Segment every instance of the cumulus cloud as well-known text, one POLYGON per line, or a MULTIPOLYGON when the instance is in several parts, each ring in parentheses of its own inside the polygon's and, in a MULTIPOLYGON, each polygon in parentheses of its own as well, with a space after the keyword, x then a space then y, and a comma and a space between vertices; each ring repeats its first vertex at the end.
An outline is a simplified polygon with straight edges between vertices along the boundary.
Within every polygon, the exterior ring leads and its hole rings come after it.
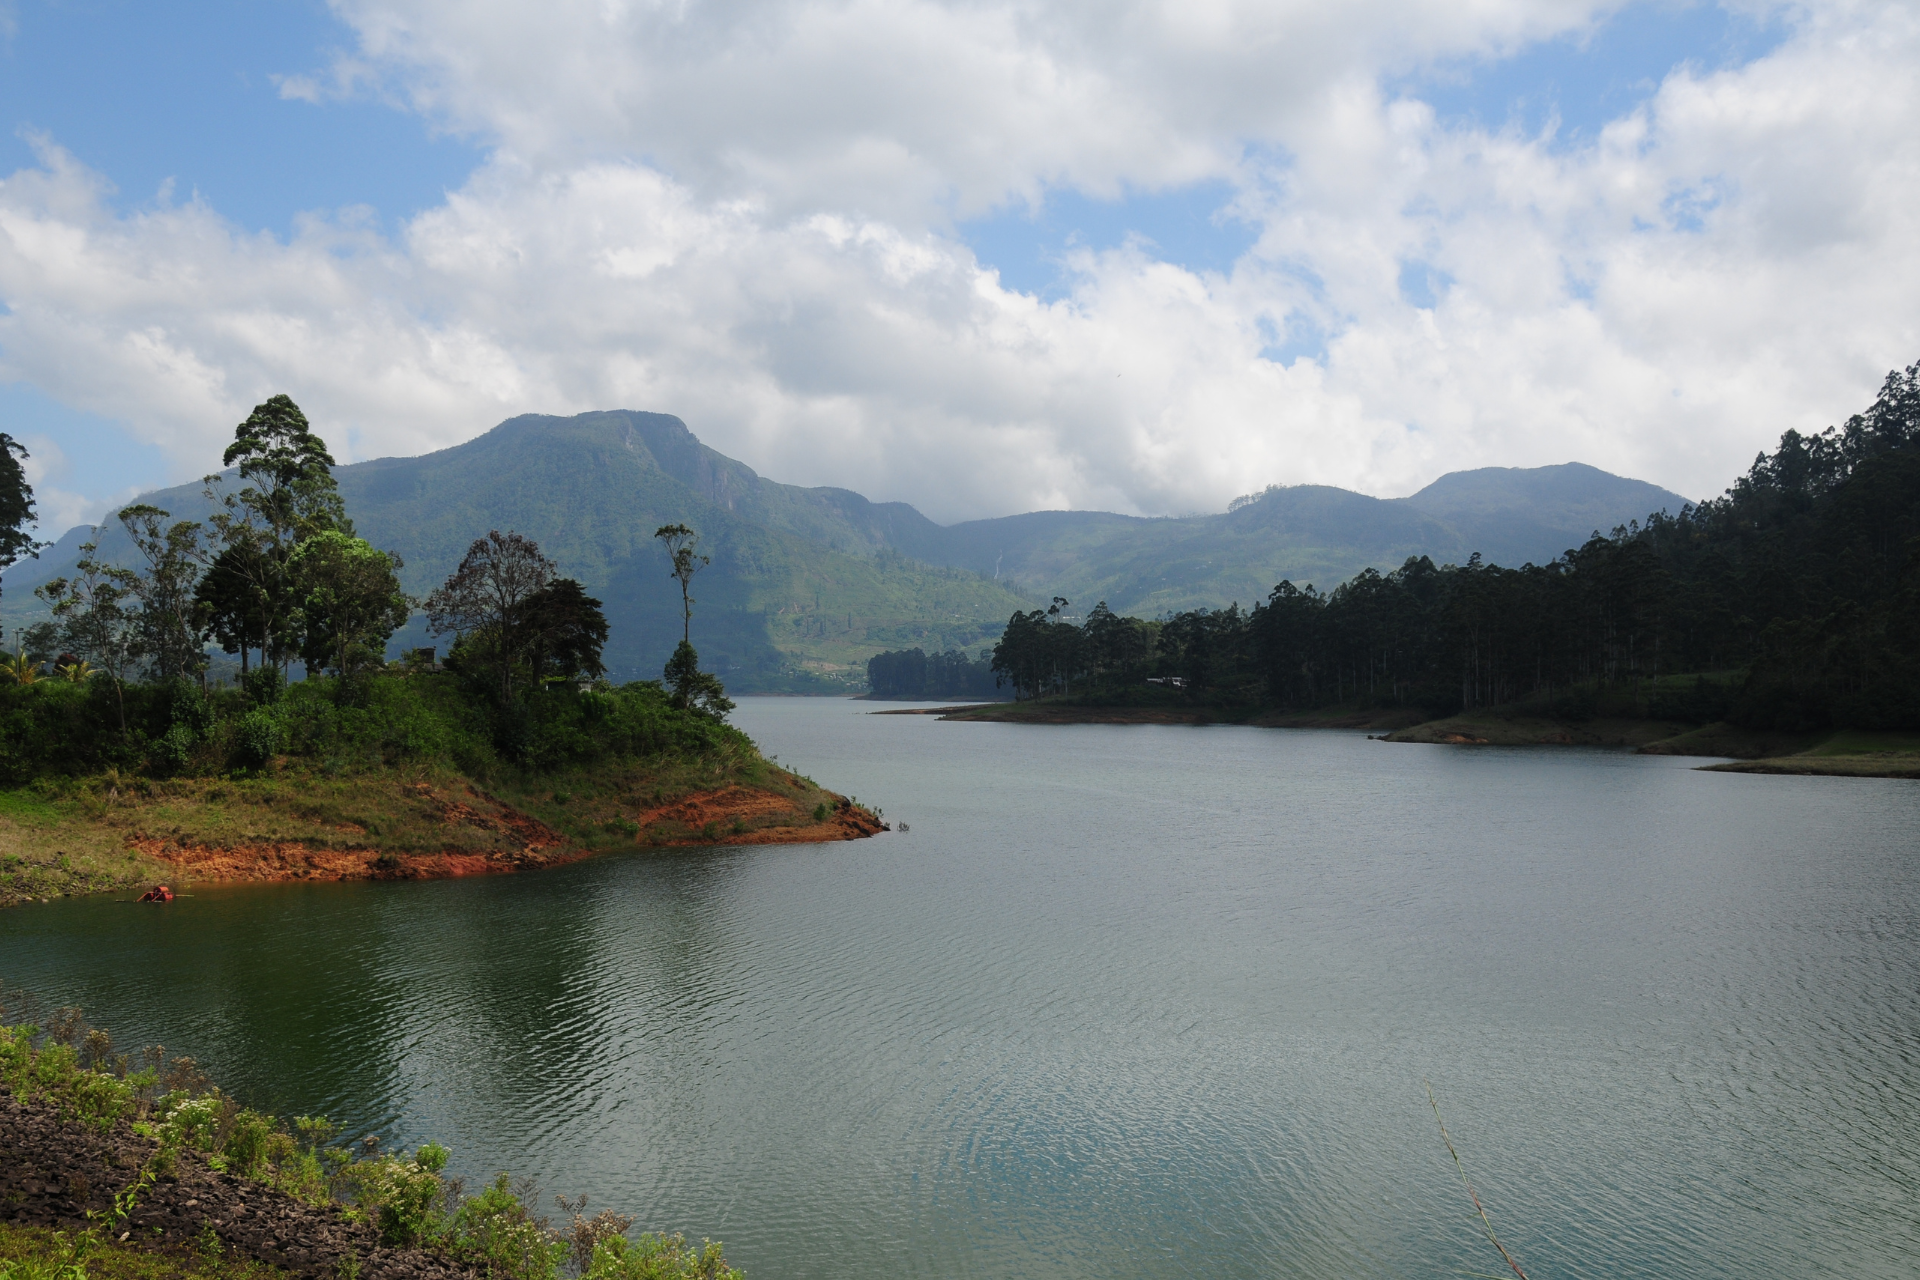
POLYGON ((484 136, 493 154, 460 190, 388 236, 361 210, 307 218, 288 239, 246 234, 200 202, 113 212, 104 181, 51 143, 0 188, 0 379, 26 379, 69 404, 125 421, 198 475, 255 401, 288 390, 348 457, 411 453, 458 442, 512 413, 630 406, 680 413, 705 440, 782 480, 843 484, 953 519, 1055 505, 1155 512, 1206 510, 1274 480, 1403 493, 1453 467, 1583 460, 1703 496, 1786 427, 1818 427, 1864 402, 1886 369, 1920 356, 1920 243, 1915 18, 1897 6, 1812 9, 1766 58, 1715 74, 1684 66, 1587 145, 1453 124, 1381 85, 1432 60, 1498 52, 1593 23, 1594 6, 1502 0, 1474 3, 1032 5, 818 2, 505 5, 339 0, 361 41, 348 63, 282 87, 315 98, 378 82, 441 126, 484 136), (1064 295, 1047 301, 1006 288, 954 235, 952 217, 1070 185, 1095 194, 1226 178, 1259 240, 1227 273, 1196 272, 1158 259, 1144 243, 1073 254, 1064 295), (1298 334, 1323 334, 1325 349, 1279 358, 1298 334))

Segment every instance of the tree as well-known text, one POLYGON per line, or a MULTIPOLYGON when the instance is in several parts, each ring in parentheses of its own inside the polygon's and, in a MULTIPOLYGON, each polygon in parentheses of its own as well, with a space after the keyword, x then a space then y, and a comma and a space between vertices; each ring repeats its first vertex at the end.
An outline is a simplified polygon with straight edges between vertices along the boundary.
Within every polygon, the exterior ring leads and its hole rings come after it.
POLYGON ((716 675, 699 670, 697 651, 684 638, 666 665, 663 675, 671 694, 671 701, 674 706, 716 720, 721 719, 736 706, 724 693, 724 686, 716 675))
POLYGON ((29 455, 26 449, 7 433, 0 431, 0 572, 5 570, 24 556, 37 556, 38 550, 48 544, 35 541, 27 531, 36 521, 33 492, 21 464, 29 455))
POLYGON ((200 523, 185 520, 166 525, 171 513, 147 504, 138 504, 119 511, 118 518, 147 562, 147 569, 132 580, 132 592, 138 602, 136 651, 150 661, 156 675, 163 680, 197 675, 205 666, 203 630, 195 596, 204 558, 200 523))
POLYGON ((343 679, 359 668, 383 661, 385 644, 395 630, 405 625, 414 602, 401 590, 396 571, 403 566, 398 556, 378 550, 364 540, 335 530, 321 531, 299 543, 288 564, 294 585, 303 633, 302 657, 311 666, 328 666, 343 679))
POLYGON ((600 655, 610 632, 599 600, 586 595, 579 581, 569 578, 555 579, 527 599, 523 607, 528 624, 532 663, 536 679, 549 676, 563 679, 596 678, 605 672, 600 655))
POLYGON ((694 601, 690 594, 690 584, 694 575, 711 563, 709 556, 697 553, 698 535, 683 522, 658 528, 655 535, 667 548, 671 563, 670 575, 679 582, 683 597, 683 643, 690 643, 690 627, 691 605, 694 601))
POLYGON ((494 668, 503 702, 512 696, 514 665, 526 657, 533 625, 526 603, 549 584, 556 567, 532 541, 512 531, 503 535, 496 529, 472 544, 457 569, 424 603, 434 635, 453 634, 465 641, 466 652, 481 664, 494 668))
POLYGON ((127 604, 136 598, 135 585, 139 575, 130 570, 109 565, 98 560, 97 527, 92 538, 81 546, 75 577, 55 579, 36 588, 36 594, 48 603, 61 626, 63 644, 108 676, 114 687, 121 731, 126 732, 123 684, 133 657, 137 620, 127 604))
MULTIPOLYGON (((222 498, 223 510, 211 518, 227 549, 237 552, 226 568, 245 577, 254 595, 254 605, 240 611, 259 627, 256 638, 264 663, 283 663, 300 642, 291 623, 296 603, 287 563, 299 541, 329 528, 353 534, 332 474, 334 460, 297 405, 283 393, 261 403, 236 430, 235 439, 223 453, 223 465, 237 467, 245 487, 222 498)), ((222 477, 209 476, 205 493, 213 499, 222 477)))
MULTIPOLYGON (((260 554, 251 544, 229 545, 216 556, 196 587, 195 602, 208 634, 228 653, 239 653, 243 678, 249 670, 249 652, 260 644, 270 625, 265 596, 259 585, 267 577, 260 567, 249 562, 260 554)), ((262 664, 267 661, 262 649, 262 664)))

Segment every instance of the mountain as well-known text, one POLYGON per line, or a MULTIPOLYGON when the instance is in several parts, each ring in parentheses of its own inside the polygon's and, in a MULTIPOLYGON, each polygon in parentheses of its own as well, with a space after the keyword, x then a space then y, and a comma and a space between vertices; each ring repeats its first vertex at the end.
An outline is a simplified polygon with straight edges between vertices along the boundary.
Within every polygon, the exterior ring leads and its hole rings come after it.
MULTIPOLYGON (((904 504, 874 504, 848 491, 778 485, 700 444, 676 417, 616 411, 567 418, 527 415, 508 420, 474 441, 420 457, 380 459, 336 468, 339 488, 360 535, 403 556, 402 584, 422 597, 450 573, 473 539, 494 528, 520 531, 605 602, 612 635, 604 657, 616 678, 657 677, 681 630, 680 599, 653 531, 660 525, 683 521, 697 529, 714 564, 694 579, 693 639, 704 661, 740 692, 807 689, 821 678, 863 676, 866 657, 885 648, 969 646, 996 633, 1011 612, 1030 603, 1007 586, 952 567, 915 563, 887 545, 895 529, 939 528, 904 504)), ((85 529, 5 575, 4 598, 10 623, 32 609, 31 587, 69 570, 85 529)), ((144 497, 179 518, 203 519, 212 507, 195 483, 144 497)), ((132 564, 134 550, 117 524, 102 532, 102 554, 132 564)), ((418 620, 394 640, 396 645, 435 644, 418 620)))
POLYGON ((1142 615, 1263 599, 1280 579, 1328 588, 1370 566, 1385 570, 1423 553, 1440 562, 1463 562, 1476 550, 1494 564, 1544 563, 1591 536, 1664 509, 1676 515, 1688 500, 1656 486, 1571 463, 1530 469, 1493 468, 1449 473, 1407 499, 1379 499, 1328 486, 1272 487, 1217 515, 1153 519, 1089 512, 1042 512, 964 523, 945 528, 940 546, 917 553, 931 562, 966 568, 1040 596, 1061 595, 1081 606, 1104 600, 1118 612, 1142 615))
MULTIPOLYGON (((714 564, 695 579, 694 639, 704 658, 737 692, 842 688, 881 649, 972 647, 996 635, 1011 612, 1060 594, 1080 612, 1102 598, 1117 611, 1142 615, 1261 599, 1283 578, 1328 588, 1369 566, 1390 570, 1412 554, 1462 562, 1475 550, 1497 563, 1544 562, 1591 534, 1685 502, 1667 490, 1581 465, 1453 472, 1408 498, 1383 500, 1328 486, 1273 487, 1216 515, 1154 519, 1097 512, 1038 512, 940 527, 907 503, 877 503, 846 489, 783 485, 704 445, 675 416, 607 410, 567 418, 523 414, 462 445, 414 458, 388 458, 338 467, 335 478, 361 535, 404 558, 403 585, 422 597, 448 575, 472 540, 495 528, 525 533, 606 604, 612 635, 605 658, 618 678, 656 676, 680 630, 679 598, 653 530, 681 521, 698 529, 714 564)), ((69 570, 88 529, 80 528, 3 578, 7 622, 43 612, 31 587, 69 570)), ((178 518, 204 519, 211 506, 196 483, 146 496, 178 518)), ((129 564, 134 549, 115 524, 102 532, 102 553, 129 564)), ((417 619, 395 645, 435 644, 417 619)))

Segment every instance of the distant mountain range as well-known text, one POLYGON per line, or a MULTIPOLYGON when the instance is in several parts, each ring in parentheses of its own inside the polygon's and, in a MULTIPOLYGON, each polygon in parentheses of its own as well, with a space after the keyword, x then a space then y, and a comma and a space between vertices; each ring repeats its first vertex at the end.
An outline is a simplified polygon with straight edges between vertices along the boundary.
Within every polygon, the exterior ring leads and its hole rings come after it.
MULTIPOLYGON (((1039 512, 941 527, 906 503, 876 503, 848 490, 782 485, 705 446, 675 416, 605 410, 566 418, 523 414, 464 444, 420 457, 381 459, 337 468, 339 487, 361 536, 404 557, 406 589, 422 596, 449 573, 472 539, 495 527, 530 536, 606 604, 613 635, 605 657, 619 678, 656 677, 679 632, 679 599, 652 533, 661 524, 683 521, 700 530, 714 565, 695 580, 694 638, 704 658, 739 692, 840 688, 882 649, 968 647, 992 638, 1013 612, 1059 594, 1081 611, 1103 598, 1116 611, 1141 615, 1262 599, 1281 578, 1328 588, 1369 566, 1388 570, 1414 554, 1460 563, 1476 550, 1495 563, 1544 562, 1600 531, 1685 503, 1670 491, 1580 465, 1452 472, 1409 498, 1384 500, 1326 486, 1274 487, 1216 515, 1155 519, 1094 512, 1039 512)), ((89 531, 84 525, 3 577, 7 623, 43 613, 30 588, 68 571, 89 531)), ((146 496, 178 518, 204 518, 210 506, 195 483, 146 496)), ((102 534, 102 550, 123 563, 134 553, 116 525, 102 534)), ((431 644, 418 620, 397 642, 431 644)))

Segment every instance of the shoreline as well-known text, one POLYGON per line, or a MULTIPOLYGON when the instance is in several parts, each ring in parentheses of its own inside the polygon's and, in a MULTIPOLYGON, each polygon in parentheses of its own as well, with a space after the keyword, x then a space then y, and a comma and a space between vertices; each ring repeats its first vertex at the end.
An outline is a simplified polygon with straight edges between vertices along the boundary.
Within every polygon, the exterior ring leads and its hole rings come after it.
POLYGON ((1275 713, 1173 705, 1106 705, 1040 700, 1018 703, 973 704, 892 709, 871 715, 930 715, 946 721, 1037 725, 1116 724, 1246 725, 1251 727, 1365 730, 1375 740, 1395 743, 1455 746, 1567 746, 1629 750, 1638 754, 1687 756, 1725 761, 1695 766, 1703 771, 1804 776, 1842 776, 1920 780, 1920 734, 1857 730, 1780 731, 1743 729, 1723 723, 1705 724, 1608 716, 1573 722, 1523 714, 1477 713, 1430 719, 1410 709, 1338 709, 1315 712, 1275 713))
MULTIPOLYGON (((223 1255, 235 1255, 307 1280, 337 1280, 348 1260, 361 1280, 476 1280, 481 1273, 429 1249, 387 1246, 373 1223, 352 1221, 335 1207, 312 1204, 269 1185, 212 1168, 204 1153, 189 1147, 175 1152, 173 1171, 145 1188, 124 1221, 129 1231, 138 1233, 138 1245, 109 1241, 99 1245, 159 1256, 206 1257, 205 1239, 217 1239, 223 1255)), ((24 1099, 5 1085, 0 1087, 0 1196, 7 1198, 9 1226, 71 1231, 112 1210, 115 1191, 126 1185, 152 1156, 159 1144, 134 1132, 128 1117, 118 1117, 104 1133, 63 1117, 59 1104, 42 1098, 24 1099)))
POLYGON ((129 1277, 150 1280, 558 1280, 565 1259, 584 1280, 622 1280, 635 1275, 743 1280, 714 1242, 691 1250, 681 1234, 632 1230, 636 1217, 605 1210, 587 1219, 585 1198, 557 1201, 573 1221, 550 1222, 533 1185, 501 1172, 469 1193, 463 1179, 442 1173, 452 1152, 429 1140, 412 1152, 383 1146, 377 1133, 350 1138, 325 1117, 286 1117, 251 1108, 220 1089, 194 1061, 154 1045, 134 1054, 112 1054, 112 1037, 70 1007, 47 1014, 23 991, 3 993, 14 1020, 0 1023, 0 1269, 46 1280, 129 1277))
POLYGON ((362 779, 357 799, 378 805, 391 834, 395 809, 412 821, 401 840, 380 840, 378 823, 300 812, 301 802, 279 804, 296 812, 234 813, 234 785, 204 780, 182 781, 143 799, 128 796, 81 814, 43 804, 30 816, 21 805, 0 816, 0 908, 78 895, 142 890, 160 882, 177 889, 195 884, 423 880, 539 871, 613 852, 748 845, 827 843, 873 837, 891 826, 849 799, 776 768, 760 782, 731 780, 633 804, 595 805, 555 793, 545 819, 461 780, 362 779))

